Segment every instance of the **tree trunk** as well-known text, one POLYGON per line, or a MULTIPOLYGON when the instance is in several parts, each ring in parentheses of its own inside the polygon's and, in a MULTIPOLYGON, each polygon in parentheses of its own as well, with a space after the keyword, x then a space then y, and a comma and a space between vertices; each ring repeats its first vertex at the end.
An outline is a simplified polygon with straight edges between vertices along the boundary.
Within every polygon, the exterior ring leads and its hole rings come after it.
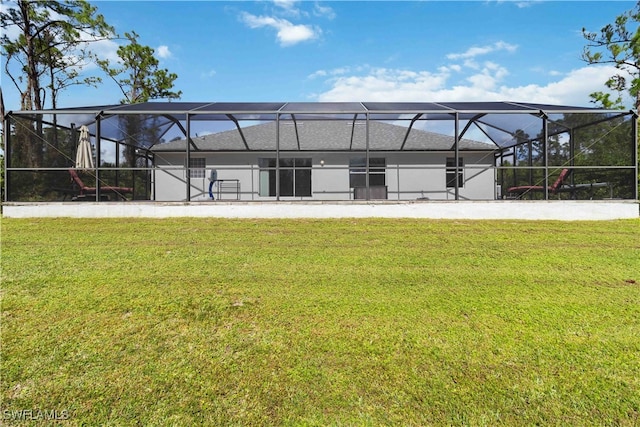
MULTIPOLYGON (((24 23, 23 35, 25 39, 25 45, 27 60, 27 87, 21 98, 21 108, 24 110, 42 110, 41 98, 36 56, 35 51, 35 41, 32 32, 33 25, 30 16, 31 7, 28 1, 24 0, 20 0, 19 5, 24 23)), ((42 151, 42 127, 41 116, 37 116, 34 131, 36 133, 26 140, 24 149, 25 159, 27 167, 41 167, 43 154, 42 151)))

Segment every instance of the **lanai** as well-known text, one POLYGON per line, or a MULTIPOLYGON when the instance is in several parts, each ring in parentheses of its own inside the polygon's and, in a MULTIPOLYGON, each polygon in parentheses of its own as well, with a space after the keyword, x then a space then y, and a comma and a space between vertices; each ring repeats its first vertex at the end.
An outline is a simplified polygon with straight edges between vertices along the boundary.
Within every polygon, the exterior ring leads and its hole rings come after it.
MULTIPOLYGON (((372 122, 390 122, 405 127, 405 136, 393 142, 393 150, 403 152, 412 149, 406 144, 415 129, 434 131, 450 136, 453 142, 449 150, 457 166, 460 155, 460 141, 465 138, 494 144, 496 181, 501 188, 514 184, 538 185, 544 189, 538 197, 549 200, 549 184, 562 169, 571 168, 575 175, 602 177, 617 184, 614 198, 638 199, 638 162, 636 113, 629 111, 615 111, 592 108, 509 102, 407 103, 351 102, 321 103, 304 102, 242 103, 211 102, 153 102, 144 104, 83 107, 52 110, 10 112, 5 116, 6 154, 5 201, 48 200, 68 181, 66 171, 71 167, 79 126, 88 126, 95 149, 96 167, 88 172, 97 189, 94 199, 101 200, 100 188, 109 185, 137 186, 136 199, 150 198, 145 177, 154 166, 151 147, 179 138, 191 140, 200 133, 234 129, 241 135, 247 126, 269 122, 275 122, 272 151, 276 159, 281 155, 280 136, 283 126, 291 127, 298 136, 297 127, 301 121, 364 122, 366 139, 363 152, 366 159, 375 151, 369 144, 369 129, 372 122), (603 155, 609 150, 613 156, 603 155)), ((190 200, 190 161, 197 147, 193 144, 185 144, 185 199, 190 200)), ((456 179, 453 191, 455 199, 460 197, 456 179)), ((252 150, 250 141, 244 141, 242 150, 252 150)), ((365 172, 368 186, 370 170, 367 160, 365 172)))

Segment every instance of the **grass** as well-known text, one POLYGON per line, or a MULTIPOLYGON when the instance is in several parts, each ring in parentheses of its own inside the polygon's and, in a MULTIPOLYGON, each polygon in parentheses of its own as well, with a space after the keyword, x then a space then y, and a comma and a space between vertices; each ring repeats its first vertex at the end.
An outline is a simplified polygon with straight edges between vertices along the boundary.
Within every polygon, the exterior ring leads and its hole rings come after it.
POLYGON ((207 219, 135 220, 2 219, 2 351, 0 387, 2 424, 28 424, 57 412, 67 425, 536 425, 636 425, 640 423, 640 221, 570 222, 379 220, 229 220, 207 219))

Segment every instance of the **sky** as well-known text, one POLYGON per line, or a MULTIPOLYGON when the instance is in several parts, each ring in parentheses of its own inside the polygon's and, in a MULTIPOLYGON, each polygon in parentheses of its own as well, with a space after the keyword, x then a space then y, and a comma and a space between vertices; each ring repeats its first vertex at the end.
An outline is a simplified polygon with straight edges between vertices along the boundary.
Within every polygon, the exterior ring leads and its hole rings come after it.
MULTIPOLYGON (((589 93, 605 90, 604 83, 616 71, 610 66, 589 65, 580 58, 586 43, 581 30, 597 31, 634 6, 634 1, 364 1, 90 1, 119 35, 132 31, 140 35, 139 42, 153 48, 162 68, 177 74, 174 89, 182 91, 181 102, 392 101, 443 102, 466 101, 508 101, 593 106, 589 93)), ((118 104, 123 97, 115 83, 101 73, 94 64, 86 64, 84 75, 101 76, 103 81, 99 88, 76 86, 62 93, 57 105, 65 107, 118 104)), ((1 83, 6 111, 19 109, 19 95, 3 68, 1 83)), ((93 44, 93 50, 103 58, 117 60, 116 49, 125 40, 112 40, 93 44)), ((5 0, 3 8, 12 2, 5 0)))

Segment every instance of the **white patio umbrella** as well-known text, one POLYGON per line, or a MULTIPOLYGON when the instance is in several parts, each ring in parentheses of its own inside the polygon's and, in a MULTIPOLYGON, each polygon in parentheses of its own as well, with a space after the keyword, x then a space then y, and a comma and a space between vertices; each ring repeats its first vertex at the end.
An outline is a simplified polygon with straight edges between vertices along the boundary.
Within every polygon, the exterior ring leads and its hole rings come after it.
POLYGON ((78 169, 90 169, 94 168, 94 164, 92 150, 89 133, 87 126, 83 125, 80 129, 80 135, 78 147, 76 155, 75 167, 78 169))

